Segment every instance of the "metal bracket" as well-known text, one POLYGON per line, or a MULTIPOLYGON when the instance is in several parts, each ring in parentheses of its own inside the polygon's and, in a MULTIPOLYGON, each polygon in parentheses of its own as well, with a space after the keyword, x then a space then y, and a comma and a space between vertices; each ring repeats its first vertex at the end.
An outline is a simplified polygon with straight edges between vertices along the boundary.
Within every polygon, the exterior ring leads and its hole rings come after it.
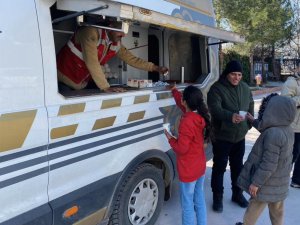
POLYGON ((219 41, 221 42, 209 43, 208 46, 221 44, 228 43, 227 41, 219 41))
POLYGON ((110 6, 107 5, 103 5, 105 6, 102 6, 92 9, 84 11, 74 13, 70 15, 65 16, 52 20, 52 24, 58 23, 66 20, 74 18, 79 16, 84 15, 88 13, 90 13, 101 10, 106 9, 110 6))
POLYGON ((79 23, 80 26, 87 26, 94 27, 100 29, 113 30, 111 31, 125 32, 123 33, 127 34, 129 29, 129 24, 126 22, 122 22, 122 26, 119 30, 119 28, 115 28, 107 26, 102 26, 93 24, 85 23, 79 23))

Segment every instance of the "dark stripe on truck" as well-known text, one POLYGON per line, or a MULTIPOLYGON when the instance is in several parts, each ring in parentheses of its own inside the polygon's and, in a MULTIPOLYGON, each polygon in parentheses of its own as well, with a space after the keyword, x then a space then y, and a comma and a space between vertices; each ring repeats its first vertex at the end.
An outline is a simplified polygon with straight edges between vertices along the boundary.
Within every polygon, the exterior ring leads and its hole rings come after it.
MULTIPOLYGON (((126 141, 123 142, 109 147, 103 148, 100 149, 80 156, 50 165, 50 170, 54 170, 80 161, 100 155, 106 152, 110 151, 132 144, 151 138, 162 134, 163 133, 162 129, 161 131, 157 131, 157 132, 142 136, 132 140, 126 141)), ((48 172, 48 167, 44 167, 44 168, 39 169, 20 175, 0 182, 0 188, 4 188, 5 187, 31 178, 42 174, 48 172)))
POLYGON ((86 217, 102 208, 108 207, 110 201, 114 190, 118 180, 122 172, 115 174, 88 185, 54 200, 50 201, 50 204, 53 210, 54 214, 54 224, 64 225, 65 224, 72 224, 86 217), (77 214, 69 218, 63 218, 63 214, 66 209, 70 208, 75 205, 79 206, 79 210, 77 214))
POLYGON ((95 212, 100 209, 108 206, 110 201, 118 179, 122 173, 118 173, 105 178, 74 191, 59 198, 51 201, 47 204, 41 206, 24 213, 4 222, 0 223, 0 225, 50 225, 54 224, 57 225, 72 224, 78 221, 95 212), (79 210, 77 214, 69 218, 63 218, 63 212, 75 205, 79 206, 79 210), (53 209, 54 217, 54 223, 52 223, 52 212, 51 208, 53 209))
POLYGON ((49 145, 49 149, 51 149, 63 146, 69 144, 92 138, 111 133, 121 130, 126 129, 137 126, 143 124, 161 119, 165 118, 162 116, 157 116, 159 117, 155 117, 128 124, 122 126, 116 127, 110 129, 102 130, 98 132, 90 133, 92 134, 83 135, 79 137, 72 138, 54 143, 52 143, 49 145))

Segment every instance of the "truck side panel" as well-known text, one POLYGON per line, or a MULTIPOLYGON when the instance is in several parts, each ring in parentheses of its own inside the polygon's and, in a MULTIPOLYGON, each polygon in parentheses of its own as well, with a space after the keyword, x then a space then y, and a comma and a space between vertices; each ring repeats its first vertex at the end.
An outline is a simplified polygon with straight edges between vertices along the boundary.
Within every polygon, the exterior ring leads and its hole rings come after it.
MULTIPOLYGON (((114 94, 115 98, 107 100, 100 100, 90 101, 67 105, 58 107, 56 106, 49 107, 50 117, 50 140, 49 153, 50 165, 49 188, 49 196, 54 213, 55 221, 60 219, 64 210, 78 203, 80 207, 79 217, 84 217, 84 213, 90 213, 100 209, 105 210, 109 205, 113 191, 116 187, 117 182, 124 169, 132 162, 132 160, 148 150, 155 149, 165 152, 170 149, 163 133, 162 125, 164 117, 159 108, 174 103, 172 99, 167 99, 157 100, 157 94, 137 95, 137 92, 129 94, 133 96, 125 96, 114 94), (72 132, 66 131, 70 128, 74 128, 72 132), (63 196, 73 196, 68 199, 63 196), (60 201, 64 199, 68 201, 60 201)), ((69 218, 68 223, 72 222, 74 218, 69 218)), ((72 101, 83 101, 79 98, 72 101)))
POLYGON ((23 0, 17 0, 13 2, 7 1, 1 1, 0 6, 0 19, 1 23, 0 44, 0 53, 1 57, 0 64, 0 200, 2 207, 0 211, 0 224, 26 224, 30 222, 32 224, 51 224, 52 218, 52 213, 48 203, 47 189, 48 181, 48 161, 47 156, 48 134, 48 127, 47 114, 44 104, 43 65, 42 64, 41 49, 35 2, 35 0, 27 0, 25 5, 23 0))

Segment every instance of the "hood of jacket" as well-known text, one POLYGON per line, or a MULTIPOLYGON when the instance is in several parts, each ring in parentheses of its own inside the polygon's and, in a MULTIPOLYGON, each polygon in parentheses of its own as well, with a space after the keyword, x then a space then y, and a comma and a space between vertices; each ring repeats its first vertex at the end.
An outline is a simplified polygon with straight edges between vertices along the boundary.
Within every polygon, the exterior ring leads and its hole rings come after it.
POLYGON ((258 125, 258 129, 260 130, 264 130, 270 127, 282 126, 286 126, 290 125, 293 121, 295 117, 296 113, 296 105, 294 101, 291 98, 283 96, 274 96, 269 100, 263 113, 262 119, 259 121, 258 125))

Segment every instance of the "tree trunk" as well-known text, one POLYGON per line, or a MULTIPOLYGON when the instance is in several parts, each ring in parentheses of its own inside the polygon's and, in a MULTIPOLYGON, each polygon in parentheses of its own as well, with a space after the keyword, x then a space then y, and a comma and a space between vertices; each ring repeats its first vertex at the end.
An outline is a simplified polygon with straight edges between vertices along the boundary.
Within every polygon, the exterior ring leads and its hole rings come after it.
POLYGON ((267 78, 264 67, 264 46, 262 43, 261 52, 261 56, 262 68, 262 72, 261 76, 262 74, 262 79, 263 83, 266 83, 267 79, 267 78))
POLYGON ((254 51, 250 50, 250 54, 249 58, 250 64, 250 83, 255 83, 254 70, 253 66, 254 68, 253 61, 253 52, 254 51))
POLYGON ((275 58, 275 46, 276 45, 272 44, 272 49, 271 53, 272 61, 272 68, 273 76, 278 77, 278 74, 276 73, 275 58))

